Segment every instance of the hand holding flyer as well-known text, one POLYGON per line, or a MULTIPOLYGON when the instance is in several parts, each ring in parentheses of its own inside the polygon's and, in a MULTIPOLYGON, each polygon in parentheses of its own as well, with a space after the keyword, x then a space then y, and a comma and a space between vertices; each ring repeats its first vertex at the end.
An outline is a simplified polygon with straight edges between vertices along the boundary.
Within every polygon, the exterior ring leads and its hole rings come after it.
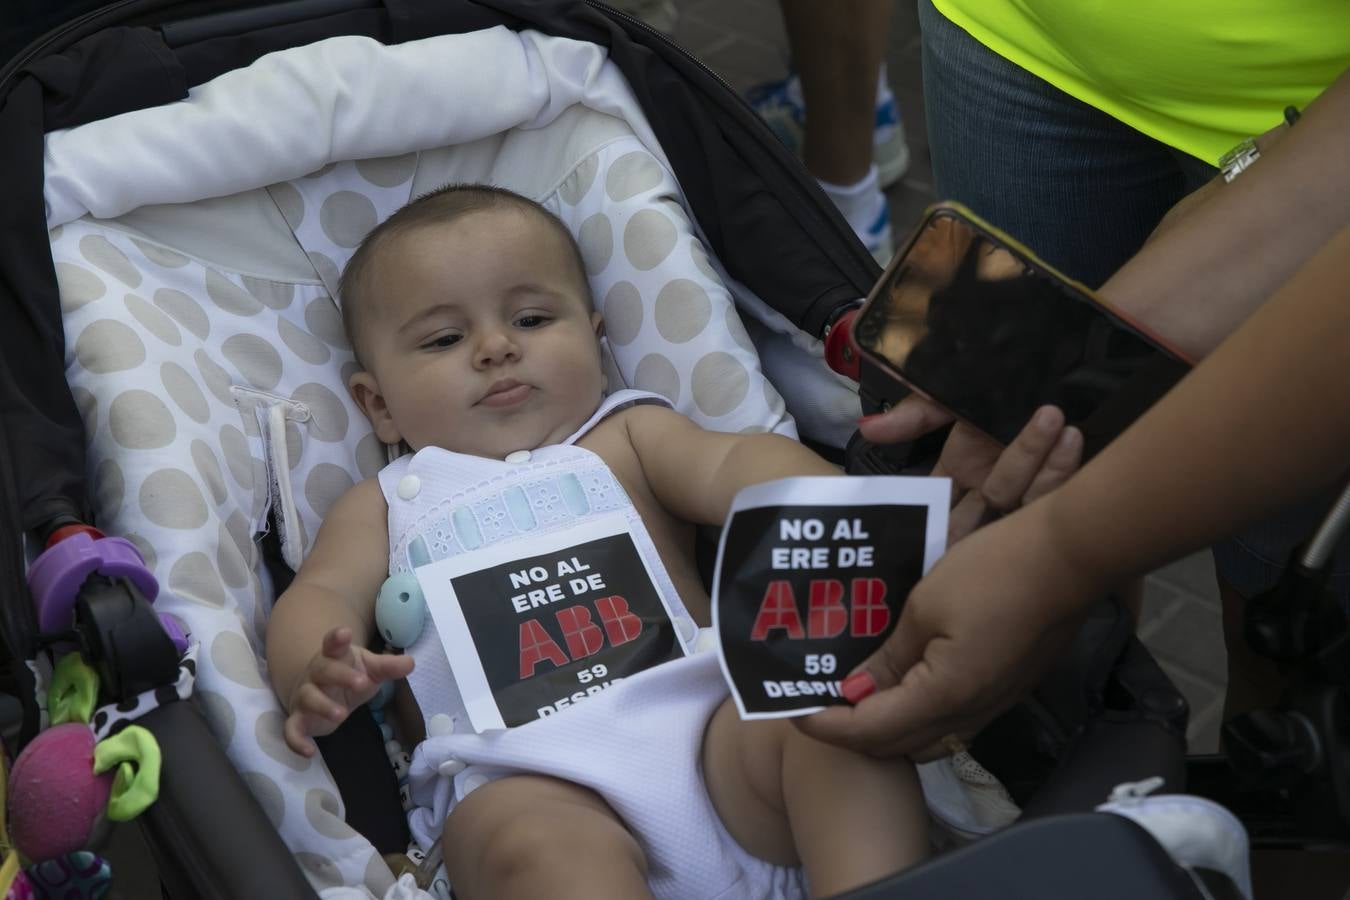
POLYGON ((946 478, 842 477, 794 477, 749 487, 736 495, 719 546, 712 601, 721 664, 743 719, 805 715, 844 702, 839 682, 882 643, 894 627, 909 591, 945 551, 950 484, 946 478))

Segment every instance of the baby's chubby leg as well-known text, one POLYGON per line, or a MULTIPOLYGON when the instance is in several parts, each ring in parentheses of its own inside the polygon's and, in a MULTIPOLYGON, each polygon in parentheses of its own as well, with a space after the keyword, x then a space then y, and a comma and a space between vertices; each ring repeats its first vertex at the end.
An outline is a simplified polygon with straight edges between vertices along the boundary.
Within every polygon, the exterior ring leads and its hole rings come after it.
POLYGON ((542 776, 522 775, 499 779, 476 789, 453 810, 447 820, 442 841, 447 871, 457 897, 466 900, 524 900, 581 898, 651 898, 646 879, 647 863, 640 846, 606 802, 591 790, 567 782, 542 776))
POLYGON ((727 700, 713 716, 705 734, 703 750, 704 779, 713 804, 728 831, 748 853, 773 864, 803 865, 814 896, 829 896, 875 881, 923 859, 928 853, 928 818, 914 766, 906 760, 880 760, 820 742, 801 733, 787 719, 740 721, 733 701, 727 700))

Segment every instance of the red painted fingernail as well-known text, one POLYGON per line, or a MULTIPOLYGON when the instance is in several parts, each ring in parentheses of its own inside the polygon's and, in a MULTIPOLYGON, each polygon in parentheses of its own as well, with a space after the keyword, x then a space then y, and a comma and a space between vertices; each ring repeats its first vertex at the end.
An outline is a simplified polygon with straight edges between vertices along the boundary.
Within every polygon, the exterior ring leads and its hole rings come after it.
POLYGON ((842 681, 840 688, 843 695, 850 703, 855 705, 874 693, 878 687, 872 675, 865 671, 859 671, 850 675, 842 681))

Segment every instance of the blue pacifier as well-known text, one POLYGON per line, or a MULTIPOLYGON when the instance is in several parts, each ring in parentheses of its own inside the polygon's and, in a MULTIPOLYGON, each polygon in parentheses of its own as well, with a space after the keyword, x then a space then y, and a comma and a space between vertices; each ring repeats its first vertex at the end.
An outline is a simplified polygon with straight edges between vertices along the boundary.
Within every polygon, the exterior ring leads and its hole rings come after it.
POLYGON ((416 640, 423 630, 427 610, 424 595, 415 575, 408 573, 391 575, 382 585, 377 596, 375 608, 375 618, 378 631, 388 644, 397 648, 406 648, 416 640))

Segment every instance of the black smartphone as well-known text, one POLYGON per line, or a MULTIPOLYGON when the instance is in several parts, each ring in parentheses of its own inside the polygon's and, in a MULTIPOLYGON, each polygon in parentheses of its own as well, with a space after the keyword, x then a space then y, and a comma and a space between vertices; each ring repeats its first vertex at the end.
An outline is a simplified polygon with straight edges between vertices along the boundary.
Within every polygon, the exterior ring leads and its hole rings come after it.
POLYGON ((890 264, 852 323, 852 337, 859 351, 884 375, 880 400, 894 402, 913 389, 1005 445, 1018 434, 1041 404, 1057 405, 1084 436, 1084 459, 1090 458, 1143 413, 1191 368, 1182 354, 1108 306, 1089 289, 1061 275, 1023 247, 958 204, 944 202, 928 210, 916 233, 890 264))

